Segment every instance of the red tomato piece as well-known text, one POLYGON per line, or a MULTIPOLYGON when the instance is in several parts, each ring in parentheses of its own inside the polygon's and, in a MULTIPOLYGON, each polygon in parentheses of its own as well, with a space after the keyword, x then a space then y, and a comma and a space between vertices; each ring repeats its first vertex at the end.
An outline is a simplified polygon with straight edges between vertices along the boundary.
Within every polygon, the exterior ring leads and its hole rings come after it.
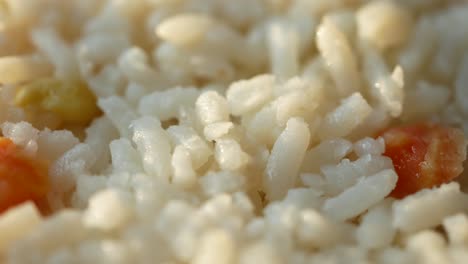
POLYGON ((10 208, 26 201, 32 201, 39 205, 43 203, 46 195, 49 190, 49 184, 46 164, 44 162, 27 157, 22 153, 20 148, 15 145, 10 139, 0 137, 0 213, 1 213, 10 208))
POLYGON ((386 149, 384 154, 392 159, 396 171, 399 177, 395 188, 390 195, 396 198, 402 198, 425 188, 431 188, 448 182, 459 176, 463 170, 463 162, 466 158, 466 145, 463 132, 459 129, 443 126, 439 124, 429 123, 421 123, 413 125, 391 128, 383 132, 381 135, 385 140, 386 144, 386 149))

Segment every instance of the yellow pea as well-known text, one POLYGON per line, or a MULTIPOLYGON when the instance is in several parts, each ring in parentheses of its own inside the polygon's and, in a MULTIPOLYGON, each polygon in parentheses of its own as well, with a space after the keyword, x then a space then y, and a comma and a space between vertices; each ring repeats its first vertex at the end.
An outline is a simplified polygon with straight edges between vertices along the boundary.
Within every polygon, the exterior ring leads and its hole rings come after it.
POLYGON ((63 121, 71 123, 86 123, 90 121, 100 113, 96 103, 96 98, 84 83, 78 82, 68 82, 51 78, 45 78, 34 81, 19 88, 15 98, 15 104, 21 107, 31 105, 35 105, 42 109, 53 113, 60 117, 63 121))
POLYGON ((36 104, 42 100, 45 96, 47 92, 47 89, 59 89, 58 87, 61 85, 59 80, 54 79, 46 78, 44 79, 36 80, 30 83, 24 85, 19 88, 16 94, 14 99, 14 103, 18 106, 23 107, 30 105, 36 104))

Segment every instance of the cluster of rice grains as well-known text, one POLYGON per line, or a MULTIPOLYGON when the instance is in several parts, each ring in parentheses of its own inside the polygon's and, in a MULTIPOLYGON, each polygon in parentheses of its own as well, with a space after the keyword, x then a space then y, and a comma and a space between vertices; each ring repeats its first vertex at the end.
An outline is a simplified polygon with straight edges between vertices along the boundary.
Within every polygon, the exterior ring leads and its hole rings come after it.
POLYGON ((462 180, 423 190, 400 199, 389 197, 398 179, 391 159, 385 155, 385 140, 374 135, 396 124, 430 120, 459 127, 468 132, 468 7, 462 1, 436 0, 2 0, 0 14, 0 120, 3 137, 9 138, 31 158, 40 158, 49 164, 50 189, 46 198, 47 216, 32 202, 23 203, 0 215, 0 261, 7 263, 193 263, 197 264, 346 263, 468 263, 468 200, 462 180))

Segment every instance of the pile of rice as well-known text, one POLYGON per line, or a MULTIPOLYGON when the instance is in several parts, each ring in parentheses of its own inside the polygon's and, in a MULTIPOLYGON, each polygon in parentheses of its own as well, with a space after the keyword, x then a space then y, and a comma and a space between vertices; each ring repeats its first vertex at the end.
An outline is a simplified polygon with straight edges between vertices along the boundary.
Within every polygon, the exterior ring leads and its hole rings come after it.
POLYGON ((383 155, 386 143, 374 133, 397 124, 429 120, 460 127, 468 134, 468 7, 463 1, 425 0, 24 0, 2 0, 0 16, 0 118, 2 133, 31 155, 49 161, 52 190, 46 198, 53 214, 45 218, 30 201, 0 215, 0 261, 7 263, 163 263, 228 264, 325 263, 468 263, 468 198, 463 180, 424 190, 400 200, 387 197, 398 180, 391 159, 383 155), (63 124, 61 117, 49 112, 14 105, 14 97, 18 87, 44 77, 51 77, 63 81, 78 80, 85 83, 94 94, 102 114, 87 124, 63 124))

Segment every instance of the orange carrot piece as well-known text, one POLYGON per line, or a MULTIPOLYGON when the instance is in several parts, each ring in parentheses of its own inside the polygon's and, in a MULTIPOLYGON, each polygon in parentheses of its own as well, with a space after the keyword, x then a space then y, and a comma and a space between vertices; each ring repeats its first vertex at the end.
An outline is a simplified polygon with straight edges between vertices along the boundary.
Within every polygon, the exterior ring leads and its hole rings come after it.
POLYGON ((1 213, 10 208, 26 201, 32 201, 38 204, 42 203, 49 189, 49 184, 47 170, 47 165, 42 161, 33 159, 28 157, 22 153, 20 148, 13 143, 10 139, 0 137, 0 213, 1 213))
POLYGON ((396 171, 399 176, 396 187, 390 195, 396 198, 402 198, 425 188, 431 188, 448 182, 459 176, 463 170, 463 162, 466 158, 466 145, 463 132, 459 129, 443 126, 439 124, 429 123, 419 123, 419 124, 388 129, 380 135, 385 139, 386 145, 386 150, 384 154, 392 159, 396 171))

